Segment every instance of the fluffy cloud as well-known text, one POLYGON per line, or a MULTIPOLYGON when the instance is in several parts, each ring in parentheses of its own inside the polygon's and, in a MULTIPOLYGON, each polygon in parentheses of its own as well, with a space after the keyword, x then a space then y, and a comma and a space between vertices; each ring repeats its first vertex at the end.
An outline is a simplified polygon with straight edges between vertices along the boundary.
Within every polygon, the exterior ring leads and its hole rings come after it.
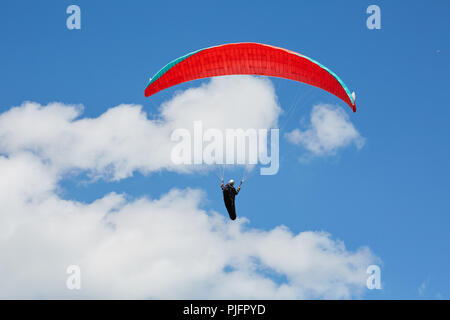
POLYGON ((332 155, 336 153, 338 149, 354 144, 359 150, 364 144, 364 139, 350 121, 346 112, 341 108, 330 105, 317 105, 313 107, 311 115, 309 128, 305 130, 296 129, 286 134, 286 138, 292 143, 302 146, 313 154, 319 156, 328 155, 332 155))
POLYGON ((199 190, 172 190, 158 199, 141 198, 129 201, 126 196, 112 193, 91 203, 63 200, 57 196, 57 180, 51 169, 32 154, 8 158, 0 157, 0 176, 10 175, 18 178, 11 180, 1 179, 0 249, 3 255, 0 261, 0 298, 256 298, 350 298, 361 293, 365 285, 365 269, 376 259, 367 247, 353 252, 347 250, 342 242, 333 240, 328 233, 311 231, 295 234, 283 225, 267 231, 248 228, 246 219, 235 223, 218 214, 201 209, 205 194, 199 190), (82 278, 82 291, 72 291, 65 288, 68 265, 80 265, 82 278), (273 279, 280 277, 285 279, 279 283, 273 279))
POLYGON ((54 169, 62 171, 73 170, 89 170, 92 175, 111 178, 117 180, 131 176, 134 171, 138 170, 145 174, 157 170, 186 171, 186 167, 174 165, 170 157, 174 143, 169 139, 173 130, 179 128, 191 129, 195 120, 202 120, 204 129, 213 128, 268 128, 276 125, 280 109, 271 82, 265 79, 245 76, 215 78, 205 85, 181 93, 161 106, 159 119, 150 120, 139 105, 121 105, 110 109, 97 118, 80 118, 83 107, 54 103, 44 106, 31 102, 27 102, 0 115, 0 152, 15 154, 28 150, 51 162, 54 169))
POLYGON ((162 106, 160 120, 149 120, 139 106, 123 105, 111 109, 95 119, 80 118, 82 108, 54 103, 45 107, 30 102, 0 114, 0 231, 0 298, 295 298, 351 298, 364 292, 366 276, 365 269, 377 259, 366 246, 353 252, 326 233, 308 231, 295 234, 284 226, 263 230, 249 228, 246 218, 231 223, 224 215, 206 209, 203 203, 206 196, 202 190, 191 189, 181 190, 174 188, 156 200, 146 197, 131 199, 125 194, 110 193, 90 203, 62 199, 59 195, 59 184, 68 171, 86 171, 119 179, 129 176, 136 170, 147 172, 164 169, 175 170, 167 157, 170 132, 174 127, 187 126, 199 117, 211 126, 229 126, 238 119, 240 127, 274 126, 279 110, 273 88, 264 80, 240 77, 236 85, 226 79, 216 80, 200 88, 187 90, 162 106), (68 290, 66 286, 66 267, 77 264, 81 267, 82 290, 68 290), (235 118, 236 111, 243 116, 235 118))

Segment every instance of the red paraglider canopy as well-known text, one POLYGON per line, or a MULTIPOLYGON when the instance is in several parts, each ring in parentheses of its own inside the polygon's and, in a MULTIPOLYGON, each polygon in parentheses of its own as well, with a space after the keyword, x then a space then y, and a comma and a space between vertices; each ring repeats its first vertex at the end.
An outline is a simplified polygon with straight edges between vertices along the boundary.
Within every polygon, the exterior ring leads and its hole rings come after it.
POLYGON ((235 43, 216 46, 192 52, 171 62, 159 71, 150 81, 145 91, 145 97, 150 96, 169 87, 192 80, 217 76, 239 74, 273 76, 297 81, 321 88, 333 94, 345 102, 356 112, 355 98, 338 76, 330 70, 312 59, 298 53, 285 49, 263 44, 253 43, 235 43))

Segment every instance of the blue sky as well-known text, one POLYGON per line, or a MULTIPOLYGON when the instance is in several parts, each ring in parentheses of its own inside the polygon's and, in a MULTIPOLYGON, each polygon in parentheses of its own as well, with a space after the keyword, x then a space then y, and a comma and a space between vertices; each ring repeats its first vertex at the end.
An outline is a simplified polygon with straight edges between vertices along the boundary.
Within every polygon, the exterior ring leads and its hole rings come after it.
MULTIPOLYGON (((351 147, 342 149, 335 155, 314 158, 306 163, 299 162, 300 149, 282 140, 280 148, 281 164, 279 173, 274 176, 254 176, 244 186, 237 204, 239 214, 248 218, 250 227, 267 231, 283 224, 295 233, 309 230, 330 232, 333 239, 341 239, 350 251, 367 245, 381 261, 383 290, 364 291, 363 298, 376 299, 450 298, 450 237, 447 230, 450 223, 449 145, 450 93, 448 86, 450 44, 448 40, 450 3, 446 1, 348 1, 343 2, 331 1, 287 1, 283 2, 239 1, 216 2, 206 1, 185 2, 139 1, 41 1, 17 1, 0 4, 0 13, 0 113, 29 100, 45 105, 52 102, 84 105, 83 117, 98 117, 108 109, 123 103, 140 104, 150 117, 158 114, 158 107, 173 96, 176 90, 186 89, 208 81, 197 81, 166 90, 150 98, 144 98, 144 89, 149 77, 174 58, 200 48, 231 42, 259 42, 287 48, 313 58, 336 72, 356 95, 358 111, 354 114, 343 103, 328 93, 286 80, 272 79, 281 108, 287 110, 298 93, 309 95, 296 109, 284 130, 289 131, 299 126, 299 120, 308 118, 314 104, 329 103, 344 107, 351 121, 366 141, 361 150, 351 147), (82 30, 66 29, 66 7, 76 3, 82 11, 82 30), (368 30, 366 9, 371 3, 381 7, 381 30, 368 30), (426 286, 421 294, 419 288, 424 282, 426 286)), ((157 198, 174 188, 198 188, 205 191, 204 209, 224 212, 218 181, 213 174, 176 174, 162 171, 146 175, 136 172, 134 176, 117 182, 103 181, 83 185, 84 174, 64 178, 60 183, 62 197, 88 203, 112 191, 135 197, 146 196, 157 198)))

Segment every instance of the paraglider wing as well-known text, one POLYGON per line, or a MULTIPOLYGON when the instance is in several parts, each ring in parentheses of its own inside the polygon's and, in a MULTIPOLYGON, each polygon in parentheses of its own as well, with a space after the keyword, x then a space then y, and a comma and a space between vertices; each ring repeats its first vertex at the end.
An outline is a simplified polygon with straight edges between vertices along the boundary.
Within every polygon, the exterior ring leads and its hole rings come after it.
POLYGON ((289 79, 315 86, 327 91, 344 101, 356 112, 355 97, 337 75, 323 65, 301 54, 285 49, 263 44, 253 43, 234 43, 216 46, 196 51, 176 59, 168 64, 152 77, 145 91, 145 97, 150 96, 169 87, 192 80, 217 76, 239 74, 271 76, 289 79))

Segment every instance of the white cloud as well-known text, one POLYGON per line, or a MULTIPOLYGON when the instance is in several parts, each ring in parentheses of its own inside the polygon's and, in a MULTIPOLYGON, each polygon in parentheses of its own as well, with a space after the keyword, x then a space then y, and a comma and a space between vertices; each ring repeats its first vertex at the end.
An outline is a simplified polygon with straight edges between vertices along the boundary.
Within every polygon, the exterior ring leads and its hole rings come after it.
POLYGON ((72 170, 89 171, 102 176, 110 174, 115 180, 130 176, 136 169, 145 172, 164 169, 173 169, 167 157, 169 132, 175 126, 189 125, 192 120, 203 115, 213 126, 233 124, 238 111, 239 126, 270 126, 275 123, 279 110, 270 82, 241 76, 236 85, 225 79, 213 81, 208 85, 186 91, 162 106, 162 120, 149 120, 139 106, 125 105, 113 108, 94 119, 80 118, 81 108, 56 103, 44 107, 30 101, 0 115, 0 163, 0 282, 0 298, 267 298, 350 298, 360 295, 365 288, 367 266, 375 262, 376 258, 366 246, 353 252, 326 233, 308 231, 297 234, 282 226, 267 230, 250 229, 245 218, 232 222, 224 215, 203 208, 203 201, 206 196, 202 190, 172 190, 158 199, 142 198, 131 200, 125 195, 110 193, 90 203, 62 199, 59 195, 59 182, 72 170), (81 266, 82 290, 74 291, 66 289, 66 268, 70 265, 81 266))
POLYGON ((354 144, 359 150, 364 144, 364 139, 352 124, 346 112, 342 108, 324 104, 314 106, 311 115, 309 127, 305 130, 296 129, 286 134, 286 138, 292 143, 302 146, 314 155, 318 156, 331 155, 335 154, 339 149, 354 144))
POLYGON ((214 78, 203 86, 184 91, 162 105, 159 119, 155 120, 148 119, 146 114, 139 105, 121 105, 108 110, 97 118, 79 118, 83 110, 82 106, 74 106, 55 103, 43 106, 33 102, 27 102, 0 115, 0 153, 16 154, 26 150, 30 150, 51 162, 54 169, 62 171, 73 170, 89 170, 95 176, 107 177, 117 180, 131 176, 134 171, 138 170, 145 174, 151 172, 160 170, 185 171, 187 167, 174 165, 170 158, 170 152, 174 144, 170 139, 171 132, 177 128, 191 129, 194 120, 202 120, 204 128, 267 128, 276 125, 280 110, 271 82, 263 78, 245 76, 214 78))
POLYGON ((265 78, 245 76, 238 76, 228 77, 222 77, 212 78, 211 82, 197 88, 192 88, 182 92, 166 103, 161 106, 161 116, 175 128, 183 127, 187 126, 192 127, 192 122, 198 120, 202 120, 205 128, 217 128, 221 129, 232 128, 268 128, 276 126, 278 117, 281 111, 278 105, 277 98, 272 83, 265 78))
POLYGON ((0 157, 0 177, 6 173, 16 177, 13 188, 9 188, 11 180, 0 179, 1 191, 9 191, 1 199, 0 248, 2 255, 0 262, 0 298, 268 298, 350 298, 361 293, 364 289, 366 277, 365 270, 376 259, 367 247, 353 252, 346 249, 342 242, 331 239, 329 234, 322 232, 303 232, 295 235, 286 227, 280 226, 268 231, 248 228, 246 220, 231 222, 224 216, 200 208, 205 195, 201 190, 173 190, 158 199, 141 198, 127 201, 126 196, 112 193, 91 203, 63 200, 57 196, 57 180, 51 169, 33 155, 8 158, 0 157), (72 291, 65 288, 67 266, 76 264, 81 267, 82 291, 72 291), (273 280, 273 273, 285 279, 281 284, 273 280))

